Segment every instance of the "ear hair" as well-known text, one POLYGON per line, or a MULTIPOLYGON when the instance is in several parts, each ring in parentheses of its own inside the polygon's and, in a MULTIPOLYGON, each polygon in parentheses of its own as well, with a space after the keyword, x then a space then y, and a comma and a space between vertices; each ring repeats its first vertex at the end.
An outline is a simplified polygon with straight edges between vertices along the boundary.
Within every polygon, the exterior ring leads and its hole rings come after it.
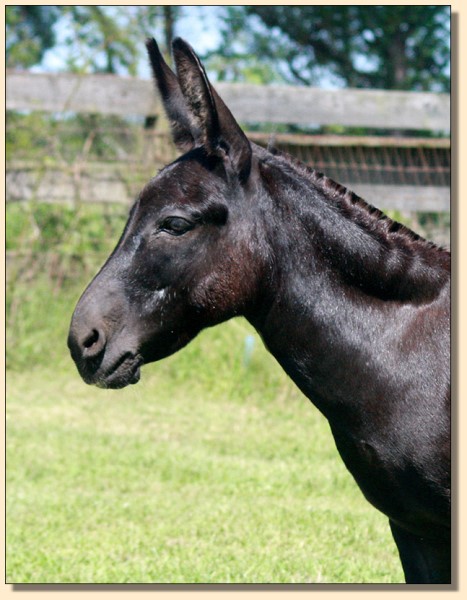
POLYGON ((205 146, 209 152, 216 152, 219 147, 219 123, 216 106, 213 96, 211 87, 204 68, 195 52, 189 44, 180 38, 176 38, 173 42, 173 52, 179 84, 195 123, 197 129, 193 133, 197 144, 205 146))
POLYGON ((195 52, 188 43, 178 37, 173 43, 174 58, 181 89, 197 124, 198 128, 194 135, 195 141, 205 146, 210 153, 229 159, 241 181, 246 181, 250 172, 251 164, 251 145, 230 111, 209 82, 204 68, 195 52))
POLYGON ((185 99, 176 76, 165 61, 154 38, 151 38, 146 40, 146 45, 149 56, 153 74, 157 87, 161 96, 170 125, 174 142, 179 149, 185 152, 191 149, 194 145, 194 140, 192 132, 194 126, 192 118, 185 99))
POLYGON ((209 82, 204 68, 194 50, 183 40, 178 38, 173 41, 173 52, 176 65, 177 77, 166 63, 154 39, 149 39, 146 43, 154 77, 162 99, 170 123, 174 141, 179 148, 186 152, 196 146, 203 146, 212 157, 216 156, 229 163, 241 181, 246 181, 250 172, 252 151, 250 143, 231 113, 209 82))

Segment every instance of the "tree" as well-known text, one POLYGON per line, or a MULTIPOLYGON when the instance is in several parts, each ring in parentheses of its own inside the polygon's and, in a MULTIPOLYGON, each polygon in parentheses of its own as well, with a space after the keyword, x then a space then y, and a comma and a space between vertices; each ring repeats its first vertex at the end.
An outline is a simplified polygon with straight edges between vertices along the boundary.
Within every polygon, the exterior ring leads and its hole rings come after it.
POLYGON ((59 14, 59 8, 55 6, 14 5, 5 7, 6 29, 6 66, 10 68, 27 68, 39 63, 47 49, 53 47, 55 43, 55 36, 53 26, 59 14))
POLYGON ((67 7, 72 17, 73 26, 69 40, 69 45, 79 41, 81 53, 80 59, 90 70, 112 73, 128 73, 132 75, 136 75, 138 60, 143 51, 145 57, 144 39, 156 31, 163 31, 163 44, 166 54, 172 39, 176 20, 179 15, 180 8, 176 6, 105 6, 80 5, 67 7))
POLYGON ((227 57, 229 64, 245 63, 250 56, 255 61, 270 66, 282 80, 290 83, 315 84, 324 78, 338 85, 387 89, 444 91, 449 90, 449 38, 450 14, 448 6, 386 5, 369 6, 359 5, 266 6, 251 5, 228 8, 224 21, 224 39, 218 51, 227 57))
POLYGON ((41 63, 46 51, 54 47, 57 42, 54 25, 60 21, 61 50, 66 58, 67 68, 72 71, 87 72, 101 72, 136 75, 139 58, 146 57, 144 46, 144 38, 159 32, 158 36, 162 41, 161 46, 167 54, 181 8, 177 6, 109 6, 87 5, 31 6, 6 6, 6 35, 7 67, 18 68, 27 68, 41 63))
POLYGON ((63 6, 63 15, 68 19, 69 25, 66 29, 67 33, 65 43, 73 51, 69 53, 68 64, 69 69, 73 71, 85 71, 115 73, 128 73, 133 75, 136 71, 137 53, 135 42, 128 27, 128 20, 127 7, 112 6, 78 5, 63 6))

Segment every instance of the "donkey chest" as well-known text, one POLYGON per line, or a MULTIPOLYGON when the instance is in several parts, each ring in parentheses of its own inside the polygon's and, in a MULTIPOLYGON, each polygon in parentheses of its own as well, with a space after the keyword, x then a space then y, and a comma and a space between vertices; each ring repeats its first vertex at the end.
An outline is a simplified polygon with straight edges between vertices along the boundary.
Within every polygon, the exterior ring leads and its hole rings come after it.
POLYGON ((434 527, 439 526, 441 530, 449 525, 450 498, 449 493, 449 466, 445 469, 446 477, 440 477, 439 461, 440 457, 434 457, 430 449, 420 447, 418 458, 410 440, 399 434, 365 437, 362 432, 346 432, 335 426, 331 426, 337 448, 345 464, 368 501, 394 521, 405 523, 415 531, 429 523, 434 527))

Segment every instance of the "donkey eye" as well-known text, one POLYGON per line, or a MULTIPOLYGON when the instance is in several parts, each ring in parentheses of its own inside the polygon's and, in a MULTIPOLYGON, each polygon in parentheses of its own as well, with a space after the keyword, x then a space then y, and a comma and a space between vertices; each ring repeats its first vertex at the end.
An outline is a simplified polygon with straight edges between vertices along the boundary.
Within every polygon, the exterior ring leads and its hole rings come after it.
POLYGON ((173 235, 181 235, 192 229, 195 225, 193 223, 181 217, 169 217, 162 222, 161 229, 163 231, 165 231, 173 235))

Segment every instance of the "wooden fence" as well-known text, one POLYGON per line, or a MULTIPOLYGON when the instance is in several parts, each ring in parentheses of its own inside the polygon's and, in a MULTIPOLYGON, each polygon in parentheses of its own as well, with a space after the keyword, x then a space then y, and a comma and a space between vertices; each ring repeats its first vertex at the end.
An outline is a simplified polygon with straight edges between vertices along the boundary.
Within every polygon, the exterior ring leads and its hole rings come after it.
MULTIPOLYGON (((359 126, 390 129, 439 130, 447 133, 450 129, 450 100, 448 94, 444 94, 355 89, 327 90, 303 87, 218 83, 216 88, 237 119, 244 123, 261 122, 306 125, 330 125, 359 126)), ((157 115, 162 111, 152 81, 108 75, 45 74, 7 70, 6 87, 6 108, 14 110, 32 109, 53 112, 65 111, 123 115, 157 115)))
MULTIPOLYGON (((288 137, 285 148, 317 168, 337 178, 369 201, 383 208, 411 211, 449 211, 450 203, 449 177, 450 163, 450 99, 448 94, 420 93, 373 90, 325 90, 300 87, 218 83, 216 87, 241 124, 292 124, 305 126, 337 125, 376 128, 387 130, 436 131, 439 137, 423 139, 413 137, 409 140, 402 137, 344 138, 337 136, 312 136, 288 137), (353 170, 342 170, 336 158, 345 152, 353 170), (371 161, 389 155, 389 149, 394 155, 379 171, 371 161), (394 177, 403 171, 422 176, 414 180, 394 177), (373 172, 373 178, 363 179, 354 175, 363 172, 373 172), (321 164, 315 164, 325 153, 329 151, 331 158, 321 164), (309 161, 303 154, 304 145, 308 148, 309 161), (417 157, 413 165, 408 163, 416 153, 417 157), (432 170, 436 177, 428 178, 432 170), (390 171, 393 179, 386 179, 390 171)), ((151 81, 106 75, 42 74, 7 70, 6 85, 6 110, 36 110, 56 113, 63 112, 96 113, 100 114, 158 116, 163 112, 151 81)), ((7 200, 62 198, 69 201, 78 198, 90 201, 130 201, 134 194, 133 188, 121 175, 124 170, 110 166, 103 171, 102 165, 70 165, 59 170, 51 168, 38 179, 32 167, 10 160, 7 164, 7 200)), ((268 135, 256 134, 257 141, 266 143, 268 135)))

